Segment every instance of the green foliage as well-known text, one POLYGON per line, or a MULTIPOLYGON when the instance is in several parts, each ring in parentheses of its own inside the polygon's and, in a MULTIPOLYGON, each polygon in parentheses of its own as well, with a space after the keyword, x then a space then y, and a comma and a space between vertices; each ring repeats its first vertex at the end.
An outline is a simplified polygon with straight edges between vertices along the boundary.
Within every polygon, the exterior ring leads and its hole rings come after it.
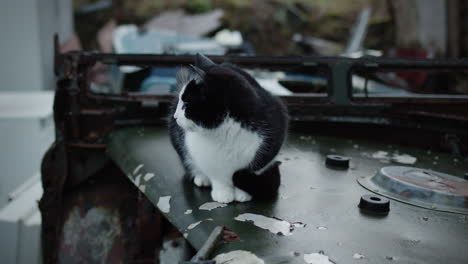
POLYGON ((189 13, 202 13, 207 12, 213 9, 213 2, 210 0, 194 0, 190 1, 187 1, 185 7, 186 11, 189 13))

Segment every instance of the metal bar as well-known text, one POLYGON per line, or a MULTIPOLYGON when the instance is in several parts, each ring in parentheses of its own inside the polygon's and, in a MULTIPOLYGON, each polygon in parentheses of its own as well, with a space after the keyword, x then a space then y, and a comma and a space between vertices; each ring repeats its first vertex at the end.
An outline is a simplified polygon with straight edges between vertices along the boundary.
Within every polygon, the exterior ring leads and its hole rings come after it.
POLYGON ((352 103, 351 100, 350 72, 352 65, 348 63, 339 63, 331 65, 332 70, 328 88, 329 88, 329 95, 333 103, 337 105, 349 105, 352 103))
MULTIPOLYGON (((441 68, 462 69, 468 69, 468 59, 464 58, 456 59, 441 58, 435 59, 413 58, 367 58, 328 57, 306 56, 207 56, 216 63, 225 62, 229 62, 244 66, 280 67, 299 66, 311 67, 341 63, 349 63, 356 66, 387 68, 429 68, 437 69, 441 68)), ((144 66, 144 65, 151 66, 160 65, 173 66, 184 65, 193 63, 195 56, 189 55, 161 55, 139 54, 123 54, 93 53, 85 52, 80 54, 85 58, 99 61, 110 64, 144 66)))
POLYGON ((202 260, 206 260, 209 256, 222 236, 223 231, 223 227, 222 226, 218 226, 216 227, 215 227, 210 235, 205 242, 202 247, 191 260, 192 261, 194 262, 202 260))

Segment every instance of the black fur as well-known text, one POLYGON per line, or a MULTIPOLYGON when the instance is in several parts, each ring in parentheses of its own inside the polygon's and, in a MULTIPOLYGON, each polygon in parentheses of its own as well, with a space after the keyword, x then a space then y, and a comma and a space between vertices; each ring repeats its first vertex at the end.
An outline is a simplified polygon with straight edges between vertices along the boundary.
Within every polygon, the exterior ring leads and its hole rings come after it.
MULTIPOLYGON (((255 196, 255 191, 269 185, 275 188, 269 188, 275 193, 279 185, 279 175, 278 164, 273 165, 263 173, 262 177, 252 173, 266 166, 277 154, 285 139, 288 126, 288 120, 287 111, 282 102, 260 86, 248 73, 233 65, 225 63, 217 65, 203 55, 197 55, 195 63, 187 77, 187 81, 192 79, 185 89, 182 99, 186 105, 185 111, 186 117, 204 128, 215 128, 221 124, 227 115, 240 123, 242 127, 260 134, 264 140, 255 157, 248 167, 242 169, 235 173, 233 180, 236 186, 255 196), (269 180, 273 183, 268 185, 269 180)), ((177 100, 174 101, 169 119, 169 128, 172 142, 187 171, 185 155, 184 130, 178 126, 173 117, 177 104, 177 100)))

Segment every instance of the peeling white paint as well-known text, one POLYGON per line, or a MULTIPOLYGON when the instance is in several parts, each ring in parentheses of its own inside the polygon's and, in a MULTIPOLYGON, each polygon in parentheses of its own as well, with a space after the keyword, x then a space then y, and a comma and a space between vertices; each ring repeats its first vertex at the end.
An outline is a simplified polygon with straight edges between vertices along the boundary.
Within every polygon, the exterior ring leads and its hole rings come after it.
POLYGON ((140 191, 144 193, 146 189, 146 186, 144 185, 140 185, 139 187, 140 191))
POLYGON ((193 213, 192 212, 192 210, 191 209, 187 209, 184 213, 186 215, 193 213))
POLYGON ((329 257, 325 255, 317 253, 313 253, 309 254, 304 254, 304 261, 309 264, 334 264, 334 263, 330 261, 329 257))
POLYGON ((358 253, 354 253, 353 256, 354 259, 363 259, 366 257, 363 255, 358 253))
POLYGON ((194 228, 204 221, 213 221, 213 219, 212 218, 208 218, 208 219, 198 221, 189 225, 187 228, 189 230, 193 229, 194 228))
POLYGON ((393 154, 386 151, 377 151, 371 155, 372 158, 377 159, 384 163, 388 163, 391 161, 403 164, 408 164, 406 165, 414 164, 417 160, 417 158, 412 156, 408 154, 403 154, 393 153, 393 154))
POLYGON ((171 196, 162 196, 164 197, 160 197, 158 203, 157 202, 157 207, 159 208, 161 212, 165 213, 169 213, 170 211, 170 202, 171 196))
POLYGON ((226 253, 224 253, 217 255, 214 259, 217 264, 264 264, 265 262, 261 259, 251 252, 242 250, 237 250, 226 253))
POLYGON ((143 179, 146 181, 148 181, 154 177, 156 175, 153 173, 146 173, 143 179))
POLYGON ((136 186, 140 185, 140 181, 142 176, 142 174, 138 174, 135 178, 134 182, 136 186))
POLYGON ((290 224, 295 227, 303 228, 306 227, 307 224, 300 222, 297 222, 290 224))
POLYGON ((217 208, 221 208, 226 206, 228 205, 224 203, 214 202, 208 202, 203 204, 198 208, 201 210, 206 210, 210 211, 217 208))
POLYGON ((292 234, 296 226, 286 221, 261 215, 249 213, 245 213, 237 216, 237 217, 233 218, 238 221, 247 222, 252 222, 256 226, 269 231, 275 234, 288 236, 292 234))
POLYGON ((372 158, 377 159, 389 159, 388 155, 389 153, 385 151, 378 151, 372 154, 372 158))
POLYGON ((109 254, 112 254, 112 250, 116 242, 118 237, 122 235, 120 220, 118 210, 111 210, 107 208, 97 207, 89 209, 85 214, 75 206, 70 212, 64 223, 62 238, 62 250, 59 250, 58 263, 69 263, 69 255, 73 255, 78 263, 99 263, 108 258, 109 254), (89 254, 82 254, 82 241, 86 241, 88 246, 89 254))
POLYGON ((194 228, 199 225, 202 221, 203 220, 199 221, 198 221, 189 225, 187 228, 189 230, 193 229, 194 228))
POLYGON ((144 165, 145 164, 141 164, 139 165, 134 169, 133 173, 134 175, 138 173, 138 172, 144 165))
POLYGON ((417 158, 409 155, 408 154, 404 154, 398 155, 394 154, 393 159, 395 161, 399 163, 406 164, 414 164, 417 160, 417 158))
POLYGON ((186 240, 189 234, 187 233, 183 233, 183 236, 186 240))

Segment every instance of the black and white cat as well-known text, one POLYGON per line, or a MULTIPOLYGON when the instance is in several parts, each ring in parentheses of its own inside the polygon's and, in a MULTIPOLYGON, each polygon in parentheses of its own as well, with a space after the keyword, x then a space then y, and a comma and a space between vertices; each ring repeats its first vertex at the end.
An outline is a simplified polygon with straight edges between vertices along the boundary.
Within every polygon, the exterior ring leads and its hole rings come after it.
POLYGON ((197 54, 194 67, 180 69, 177 75, 177 83, 180 91, 177 99, 172 106, 169 121, 169 129, 172 143, 178 154, 187 173, 193 177, 194 183, 198 186, 212 186, 211 195, 214 201, 225 203, 234 201, 243 202, 251 200, 257 191, 261 192, 263 187, 274 186, 275 190, 268 190, 276 192, 279 185, 279 172, 274 176, 260 178, 259 174, 265 171, 272 171, 270 166, 279 166, 274 161, 286 137, 288 126, 288 118, 287 111, 282 102, 260 86, 248 73, 233 65, 225 63, 221 64, 216 64, 203 55, 197 54), (244 182, 235 187, 234 182, 244 182), (258 186, 250 186, 249 177, 252 184, 258 186), (238 178, 233 181, 233 175, 238 178), (242 190, 239 186, 245 186, 242 190))

